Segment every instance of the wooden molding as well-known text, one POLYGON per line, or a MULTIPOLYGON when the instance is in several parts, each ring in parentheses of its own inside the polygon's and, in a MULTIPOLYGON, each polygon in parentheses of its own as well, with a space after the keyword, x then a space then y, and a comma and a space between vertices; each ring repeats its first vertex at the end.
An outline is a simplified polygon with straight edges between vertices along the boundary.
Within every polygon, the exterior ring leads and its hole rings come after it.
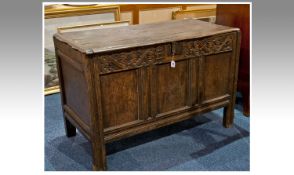
POLYGON ((63 30, 73 29, 80 28, 85 28, 99 26, 109 25, 116 24, 121 24, 126 23, 130 24, 130 21, 117 21, 113 22, 101 23, 96 23, 81 25, 68 26, 60 27, 57 28, 57 30, 60 34, 63 30))
POLYGON ((216 12, 216 9, 202 9, 200 10, 186 10, 174 11, 172 14, 172 19, 177 19, 177 15, 186 14, 193 14, 202 13, 207 14, 200 17, 213 16, 215 16, 216 12))
POLYGON ((52 86, 54 87, 45 88, 44 96, 45 95, 49 95, 57 93, 61 92, 60 91, 60 90, 59 86, 52 86))
POLYGON ((139 13, 140 11, 149 10, 159 9, 163 8, 180 7, 182 11, 187 9, 187 7, 192 6, 203 6, 203 4, 120 4, 120 11, 123 12, 132 12, 132 23, 134 24, 138 24, 140 23, 139 18, 139 13))
POLYGON ((45 19, 54 18, 66 17, 73 16, 78 16, 95 14, 108 13, 113 12, 115 15, 115 20, 118 21, 120 20, 120 7, 117 5, 102 5, 96 4, 98 5, 79 6, 68 6, 60 4, 55 4, 57 5, 52 5, 46 8, 45 6, 45 19))

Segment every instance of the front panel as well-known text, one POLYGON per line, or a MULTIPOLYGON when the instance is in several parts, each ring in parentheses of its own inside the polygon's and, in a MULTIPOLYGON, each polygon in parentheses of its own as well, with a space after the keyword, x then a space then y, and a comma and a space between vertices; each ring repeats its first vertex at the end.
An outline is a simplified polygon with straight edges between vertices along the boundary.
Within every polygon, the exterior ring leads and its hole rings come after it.
POLYGON ((207 103, 229 95, 230 69, 231 65, 230 65, 232 58, 232 53, 230 52, 226 52, 228 53, 223 53, 212 55, 205 56, 202 63, 204 79, 203 77, 203 92, 202 103, 207 103))
POLYGON ((151 93, 156 93, 158 105, 157 103, 158 113, 159 114, 177 110, 183 108, 187 105, 188 79, 188 62, 189 61, 185 60, 184 61, 180 61, 176 62, 176 66, 175 68, 171 68, 170 63, 163 64, 161 65, 157 65, 157 76, 156 74, 157 82, 157 92, 153 92, 151 93))
POLYGON ((118 132, 133 127, 137 126, 142 123, 159 120, 162 118, 176 115, 186 111, 191 111, 196 110, 203 105, 209 105, 221 101, 226 100, 231 96, 230 91, 232 80, 231 76, 233 55, 233 43, 235 35, 230 33, 197 39, 187 40, 161 45, 137 48, 114 52, 94 57, 96 66, 96 76, 100 76, 101 94, 97 99, 101 98, 104 127, 106 132, 118 132), (176 46, 176 54, 174 58, 176 62, 176 67, 172 68, 170 64, 171 58, 171 49, 176 46))
POLYGON ((139 100, 138 87, 138 70, 131 70, 110 74, 100 76, 101 86, 101 91, 102 109, 104 116, 103 115, 104 123, 104 128, 117 127, 121 125, 125 125, 132 122, 139 120, 138 111, 139 113, 139 108, 138 104, 139 100))

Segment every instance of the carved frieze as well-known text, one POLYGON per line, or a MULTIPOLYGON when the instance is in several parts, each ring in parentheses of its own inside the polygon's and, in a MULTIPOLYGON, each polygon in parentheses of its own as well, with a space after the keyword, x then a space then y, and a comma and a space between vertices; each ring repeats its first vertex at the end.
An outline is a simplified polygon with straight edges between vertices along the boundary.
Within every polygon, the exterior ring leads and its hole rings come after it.
MULTIPOLYGON (((153 64, 161 63, 166 56, 171 56, 171 45, 166 44, 154 47, 142 48, 134 49, 130 51, 125 51, 108 54, 97 56, 99 68, 101 74, 113 72, 123 70, 132 69, 153 64)), ((233 35, 222 35, 201 39, 186 41, 182 41, 178 43, 182 47, 181 55, 185 58, 197 57, 198 56, 215 54, 232 50, 233 44, 233 35)))
POLYGON ((217 36, 209 38, 206 38, 198 40, 190 41, 186 41, 182 42, 183 47, 183 53, 184 57, 192 57, 204 55, 208 55, 215 54, 228 51, 231 51, 233 46, 233 35, 220 35, 222 36, 217 36))
POLYGON ((131 69, 149 65, 155 62, 157 62, 165 57, 166 49, 166 45, 161 45, 161 46, 146 48, 140 48, 135 50, 119 52, 111 54, 103 55, 96 57, 98 58, 100 73, 108 73, 116 71, 123 70, 131 69))

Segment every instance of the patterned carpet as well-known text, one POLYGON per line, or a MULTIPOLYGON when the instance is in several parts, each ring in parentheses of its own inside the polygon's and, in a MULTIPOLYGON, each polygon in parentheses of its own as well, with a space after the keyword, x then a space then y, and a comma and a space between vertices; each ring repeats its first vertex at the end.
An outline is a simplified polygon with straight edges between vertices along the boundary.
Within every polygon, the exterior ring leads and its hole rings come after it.
MULTIPOLYGON (((149 170, 166 171, 179 170, 184 171, 188 170, 201 171, 249 171, 249 118, 243 116, 238 105, 235 111, 235 122, 232 128, 227 129, 222 126, 222 109, 217 110, 182 122, 115 142, 106 145, 108 170, 134 171, 149 170)), ((68 138, 65 135, 59 94, 45 96, 45 171, 91 171, 91 145, 79 132, 76 137, 68 138)))

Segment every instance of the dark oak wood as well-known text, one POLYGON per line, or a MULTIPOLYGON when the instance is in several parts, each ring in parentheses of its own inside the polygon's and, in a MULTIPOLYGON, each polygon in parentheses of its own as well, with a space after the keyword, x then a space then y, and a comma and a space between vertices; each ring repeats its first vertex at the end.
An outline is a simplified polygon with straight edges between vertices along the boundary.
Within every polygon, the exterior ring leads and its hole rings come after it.
POLYGON ((76 127, 92 143, 93 155, 93 170, 107 170, 105 144, 117 140, 184 120, 199 114, 219 108, 224 107, 224 126, 229 127, 233 125, 235 96, 237 81, 238 63, 240 44, 240 36, 239 29, 222 26, 195 20, 178 20, 163 23, 121 27, 114 29, 105 29, 58 34, 54 35, 54 42, 56 50, 60 80, 62 101, 67 135, 73 136, 76 127), (176 62, 176 68, 171 68, 170 63, 172 59, 176 62))
POLYGON ((248 4, 217 4, 217 14, 216 23, 223 25, 240 28, 242 41, 241 40, 240 59, 239 70, 238 87, 238 91, 242 92, 243 100, 243 111, 244 115, 249 116, 250 114, 250 5, 248 4))

